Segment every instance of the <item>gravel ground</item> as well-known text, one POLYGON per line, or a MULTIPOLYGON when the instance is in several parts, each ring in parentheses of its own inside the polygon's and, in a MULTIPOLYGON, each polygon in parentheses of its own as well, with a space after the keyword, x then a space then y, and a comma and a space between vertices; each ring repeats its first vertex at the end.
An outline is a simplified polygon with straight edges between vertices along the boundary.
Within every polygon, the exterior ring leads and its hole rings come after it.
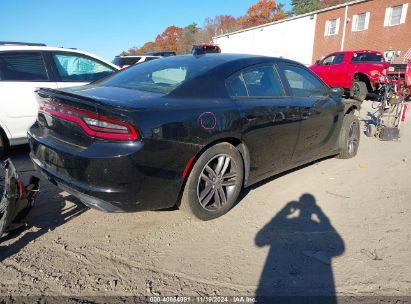
MULTIPOLYGON (((88 209, 77 200, 45 181, 26 228, 3 238, 0 244, 0 295, 128 296, 191 295, 292 295, 385 296, 411 296, 411 186, 411 116, 403 126, 401 141, 385 142, 362 135, 358 157, 348 160, 329 158, 267 180, 243 192, 241 201, 234 209, 220 219, 208 222, 191 220, 178 210, 169 210, 128 214, 110 214, 88 209)), ((27 146, 12 151, 16 167, 28 176, 32 167, 27 155, 27 146)), ((365 125, 370 111, 371 102, 365 102, 361 114, 365 125)))

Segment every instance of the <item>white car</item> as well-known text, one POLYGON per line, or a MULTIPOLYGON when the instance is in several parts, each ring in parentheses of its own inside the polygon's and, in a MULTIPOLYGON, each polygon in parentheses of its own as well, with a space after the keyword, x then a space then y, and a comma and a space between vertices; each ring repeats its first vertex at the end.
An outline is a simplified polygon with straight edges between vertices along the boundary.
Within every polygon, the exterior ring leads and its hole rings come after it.
POLYGON ((132 65, 139 64, 156 59, 162 58, 162 56, 144 55, 119 55, 114 57, 113 63, 120 67, 122 69, 126 68, 132 65))
POLYGON ((83 85, 102 78, 119 70, 119 67, 92 54, 74 49, 51 47, 41 44, 28 43, 0 42, 0 159, 9 146, 27 143, 27 129, 35 122, 37 114, 37 104, 35 98, 35 90, 40 87, 55 88, 83 85))

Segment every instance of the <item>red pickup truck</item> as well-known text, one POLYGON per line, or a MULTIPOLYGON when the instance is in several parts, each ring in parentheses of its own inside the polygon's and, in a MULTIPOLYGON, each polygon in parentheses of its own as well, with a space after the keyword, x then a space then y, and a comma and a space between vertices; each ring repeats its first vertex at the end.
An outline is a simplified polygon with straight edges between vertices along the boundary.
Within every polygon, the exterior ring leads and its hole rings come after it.
POLYGON ((388 68, 391 65, 385 61, 384 56, 380 52, 365 50, 359 50, 355 51, 344 51, 331 53, 321 60, 319 60, 309 68, 318 75, 326 83, 331 87, 336 87, 343 88, 346 94, 355 99, 362 101, 366 98, 367 94, 375 91, 380 80, 383 70, 388 68))

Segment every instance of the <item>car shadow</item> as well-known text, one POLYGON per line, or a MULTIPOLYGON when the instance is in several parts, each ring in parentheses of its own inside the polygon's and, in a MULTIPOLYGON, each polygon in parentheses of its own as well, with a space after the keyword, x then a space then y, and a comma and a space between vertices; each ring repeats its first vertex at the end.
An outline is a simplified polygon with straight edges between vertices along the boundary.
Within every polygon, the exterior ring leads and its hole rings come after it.
POLYGON ((63 192, 59 189, 40 176, 34 168, 28 155, 29 151, 27 144, 11 149, 9 156, 15 166, 20 178, 27 181, 31 174, 41 178, 40 191, 35 201, 35 205, 25 221, 25 225, 4 235, 0 239, 0 262, 9 257, 17 253, 31 242, 64 224, 88 210, 89 209, 76 198, 63 192))
POLYGON ((234 208, 241 203, 242 200, 247 196, 249 192, 258 188, 264 185, 282 177, 292 173, 298 171, 316 164, 317 163, 330 159, 334 158, 336 156, 332 155, 330 156, 324 157, 319 159, 299 166, 280 173, 274 175, 266 178, 252 185, 242 189, 238 198, 237 201, 233 207, 234 208))
POLYGON ((298 201, 288 202, 257 234, 254 241, 258 247, 269 246, 269 251, 256 292, 258 303, 337 303, 335 286, 332 265, 332 258, 339 256, 345 251, 344 241, 332 225, 329 219, 317 204, 314 196, 306 193, 301 196, 298 201))

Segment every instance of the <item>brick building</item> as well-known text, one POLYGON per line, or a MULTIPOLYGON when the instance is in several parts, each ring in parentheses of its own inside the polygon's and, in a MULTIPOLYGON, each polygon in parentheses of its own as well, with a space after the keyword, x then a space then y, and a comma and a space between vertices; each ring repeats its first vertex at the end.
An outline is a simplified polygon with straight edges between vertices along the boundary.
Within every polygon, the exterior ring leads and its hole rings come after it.
POLYGON ((354 50, 361 49, 376 50, 382 52, 390 62, 401 63, 411 54, 411 14, 408 6, 411 0, 362 0, 340 5, 318 13, 317 16, 312 60, 314 61, 332 52, 340 50, 354 50))
POLYGON ((363 49, 374 50, 382 52, 390 62, 401 63, 411 54, 411 11, 408 7, 411 0, 348 0, 344 3, 309 13, 214 37, 214 43, 220 45, 223 53, 244 53, 288 58, 309 65, 329 53, 342 50, 354 50, 363 49))

